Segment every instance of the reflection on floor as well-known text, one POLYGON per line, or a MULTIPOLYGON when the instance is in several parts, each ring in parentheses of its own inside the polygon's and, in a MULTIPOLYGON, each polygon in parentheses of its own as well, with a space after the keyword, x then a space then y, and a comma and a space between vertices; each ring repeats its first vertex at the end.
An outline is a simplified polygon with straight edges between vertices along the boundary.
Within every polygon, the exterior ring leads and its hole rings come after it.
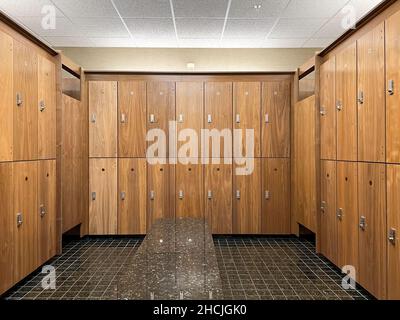
MULTIPOLYGON (((314 253, 314 243, 294 238, 216 237, 214 242, 223 289, 224 299, 281 299, 369 299, 371 298, 363 289, 345 291, 341 286, 342 275, 332 264, 314 253)), ((113 300, 118 299, 118 281, 125 272, 142 241, 140 238, 86 238, 82 240, 75 240, 65 244, 63 255, 55 258, 47 264, 56 267, 56 290, 42 290, 42 280, 45 275, 39 270, 6 294, 6 299, 22 299, 83 300, 90 299, 113 300)))

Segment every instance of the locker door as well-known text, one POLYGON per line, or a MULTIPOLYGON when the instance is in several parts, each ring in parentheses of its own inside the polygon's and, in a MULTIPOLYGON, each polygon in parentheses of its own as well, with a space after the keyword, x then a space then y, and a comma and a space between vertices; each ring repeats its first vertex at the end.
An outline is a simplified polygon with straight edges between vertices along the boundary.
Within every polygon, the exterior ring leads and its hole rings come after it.
POLYGON ((400 11, 386 20, 386 81, 387 85, 386 106, 386 137, 387 145, 386 156, 387 162, 396 163, 400 163, 400 113, 399 109, 400 101, 399 89, 400 79, 400 34, 399 30, 400 26, 400 11))
POLYGON ((0 32, 0 61, 3 61, 0 65, 0 126, 1 130, 0 139, 0 161, 13 161, 13 110, 14 106, 13 87, 13 39, 4 33, 0 32))
MULTIPOLYGON (((200 164, 190 164, 186 165, 178 162, 176 166, 176 217, 179 218, 183 217, 198 218, 204 218, 203 191, 204 186, 203 181, 203 166, 200 164)), ((193 162, 198 159, 192 159, 193 162)))
POLYGON ((281 158, 290 157, 290 119, 291 97, 291 85, 290 80, 285 80, 281 81, 263 82, 262 114, 264 118, 262 121, 262 157, 281 158))
POLYGON ((261 189, 262 185, 261 176, 261 159, 253 159, 254 163, 254 169, 252 173, 248 175, 238 175, 236 169, 240 167, 237 163, 234 167, 233 176, 234 174, 234 186, 233 191, 234 195, 233 218, 233 234, 259 234, 261 231, 261 189))
POLYGON ((89 234, 94 235, 112 235, 117 233, 117 161, 116 159, 89 159, 89 166, 89 234))
POLYGON ((119 122, 119 157, 140 157, 144 158, 146 155, 146 135, 147 131, 146 120, 146 83, 137 81, 120 81, 118 85, 119 122))
POLYGON ((338 240, 338 249, 337 247, 338 256, 337 263, 340 268, 347 265, 352 265, 358 270, 358 222, 359 224, 358 217, 357 172, 357 163, 351 162, 337 162, 337 218, 338 240))
POLYGON ((355 98, 357 95, 357 53, 356 44, 354 43, 341 52, 336 55, 336 80, 337 118, 337 159, 340 160, 357 161, 357 103, 355 98))
POLYGON ((358 170, 359 213, 359 267, 358 276, 359 282, 364 288, 375 296, 380 299, 385 299, 387 286, 386 271, 387 263, 386 259, 387 253, 386 201, 385 190, 386 192, 385 171, 385 164, 358 163, 358 170))
POLYGON ((387 225, 389 237, 388 246, 388 297, 386 298, 393 300, 400 300, 400 253, 399 244, 400 218, 399 214, 400 210, 400 204, 398 199, 400 192, 400 166, 396 165, 387 165, 387 225))
POLYGON ((385 57, 384 28, 384 24, 382 23, 361 38, 357 41, 358 53, 358 145, 358 161, 385 162, 385 78, 385 57))
POLYGON ((14 41, 13 72, 14 96, 13 142, 14 160, 33 160, 37 159, 38 146, 38 142, 37 138, 38 134, 38 80, 37 56, 34 51, 17 41, 14 41))
MULTIPOLYGON (((152 224, 159 219, 165 218, 174 219, 175 217, 175 166, 167 164, 152 164, 148 163, 147 168, 147 187, 148 195, 147 193, 148 205, 147 226, 147 230, 150 230, 152 224)), ((164 159, 164 163, 167 163, 167 159, 164 159)))
POLYGON ((13 177, 12 175, 13 163, 0 163, 0 203, 2 204, 2 208, 0 211, 0 294, 4 293, 7 290, 14 284, 14 263, 13 259, 14 239, 13 240, 15 225, 15 216, 13 212, 13 177))
POLYGON ((320 110, 321 118, 320 116, 321 136, 321 159, 330 160, 336 160, 336 112, 335 89, 335 58, 332 58, 321 65, 320 74, 320 110))
POLYGON ((232 234, 232 165, 210 165, 205 165, 205 199, 206 219, 213 234, 232 234))
POLYGON ((89 115, 90 119, 89 126, 89 157, 116 157, 117 155, 117 82, 105 81, 89 81, 89 115))
MULTIPOLYGON (((254 157, 260 157, 261 155, 260 149, 261 129, 261 84, 258 82, 238 82, 234 84, 234 119, 235 129, 254 129, 254 157)), ((245 143, 245 131, 242 132, 243 142, 243 147, 242 156, 246 156, 245 143)), ((236 145, 237 141, 234 142, 236 145)))
MULTIPOLYGON (((175 82, 162 82, 152 81, 147 83, 147 130, 156 129, 160 129, 164 131, 166 135, 167 143, 166 153, 164 156, 160 154, 156 155, 161 158, 169 155, 169 121, 175 120, 175 82)), ((148 142, 148 146, 154 143, 152 142, 148 142)))
POLYGON ((320 243, 321 253, 331 261, 337 265, 337 232, 336 199, 336 161, 321 161, 321 203, 320 226, 320 243))
POLYGON ((39 266, 38 262, 38 215, 39 217, 37 202, 37 180, 38 182, 37 162, 19 162, 13 164, 14 196, 14 225, 14 268, 15 282, 19 281, 25 277, 33 271, 39 266))
POLYGON ((262 178, 262 190, 263 192, 261 225, 263 234, 276 234, 280 235, 287 234, 291 234, 290 225, 290 159, 262 159, 262 171, 263 169, 262 178))
POLYGON ((39 240, 38 247, 39 250, 38 255, 38 265, 41 265, 56 255, 56 160, 47 160, 45 161, 39 161, 38 166, 38 242, 39 240))
POLYGON ((39 110, 38 115, 38 155, 39 159, 52 159, 56 158, 56 70, 55 63, 44 57, 39 56, 38 61, 38 106, 39 110))
POLYGON ((118 234, 124 235, 145 234, 146 232, 146 205, 147 197, 146 192, 147 188, 146 183, 146 159, 119 159, 118 162, 119 205, 118 226, 118 234))

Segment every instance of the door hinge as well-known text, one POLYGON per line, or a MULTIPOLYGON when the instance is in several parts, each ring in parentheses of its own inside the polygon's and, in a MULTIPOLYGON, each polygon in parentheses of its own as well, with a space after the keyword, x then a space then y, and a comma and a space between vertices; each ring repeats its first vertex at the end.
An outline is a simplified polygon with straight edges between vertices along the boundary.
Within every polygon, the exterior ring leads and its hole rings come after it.
POLYGON ((238 123, 239 124, 241 120, 240 119, 240 114, 236 114, 236 123, 238 123))
POLYGON ((126 114, 122 113, 121 116, 121 123, 126 123, 127 121, 127 119, 126 114))
POLYGON ((238 189, 236 192, 236 199, 240 200, 241 198, 241 193, 238 189))
POLYGON ((183 114, 179 114, 178 118, 178 122, 181 123, 183 123, 184 122, 184 118, 183 114))
POLYGON ((365 231, 366 227, 366 218, 365 216, 361 216, 360 219, 360 221, 359 226, 362 231, 365 231))
POLYGON ((16 93, 16 104, 18 107, 22 106, 23 102, 22 95, 21 93, 16 93))
POLYGON ((358 99, 357 99, 359 104, 363 104, 364 102, 364 92, 362 91, 360 91, 358 95, 358 99))
POLYGON ((124 201, 126 198, 126 192, 121 192, 120 195, 122 201, 124 201))
POLYGON ((325 202, 327 201, 322 201, 321 204, 320 209, 322 213, 324 213, 326 208, 327 203, 325 202))
POLYGON ((96 119, 97 121, 96 116, 96 115, 94 112, 91 117, 91 121, 92 123, 96 123, 96 119))
POLYGON ((391 244, 395 245, 396 243, 396 229, 392 228, 389 230, 389 234, 388 239, 391 244))
POLYGON ((265 191, 265 195, 264 195, 266 200, 269 200, 270 198, 270 192, 269 191, 265 191))
POLYGON ((96 192, 93 192, 91 193, 92 201, 94 201, 96 200, 96 192))
POLYGON ((212 115, 210 114, 209 113, 207 117, 207 121, 210 125, 212 122, 212 115))
POLYGON ((154 114, 150 114, 149 118, 149 122, 151 123, 155 123, 156 122, 155 117, 155 115, 154 114))
POLYGON ((46 212, 47 214, 46 209, 44 205, 41 205, 39 209, 41 219, 42 218, 46 215, 46 212))
POLYGON ((326 115, 326 111, 325 107, 321 106, 320 110, 320 114, 321 116, 325 116, 326 115))
POLYGON ((269 114, 267 114, 269 113, 265 114, 265 123, 270 123, 269 114))
POLYGON ((339 99, 336 103, 336 108, 338 111, 342 111, 343 110, 343 106, 341 101, 339 99))
POLYGON ((184 197, 184 193, 181 189, 179 192, 179 199, 182 200, 183 200, 184 197))
POLYGON ((208 199, 211 200, 213 199, 213 194, 211 190, 209 190, 208 193, 208 199))
POLYGON ((150 200, 154 200, 155 198, 155 191, 150 191, 150 200))
POLYGON ((394 95, 395 91, 394 86, 394 80, 389 80, 388 83, 388 91, 389 95, 394 95))
POLYGON ((337 209, 337 214, 336 214, 338 219, 341 220, 342 220, 343 216, 343 210, 344 209, 341 208, 337 209))
POLYGON ((17 213, 17 227, 20 227, 23 223, 23 214, 21 213, 17 213))
POLYGON ((42 112, 46 109, 46 106, 44 101, 42 99, 39 104, 39 111, 42 112))

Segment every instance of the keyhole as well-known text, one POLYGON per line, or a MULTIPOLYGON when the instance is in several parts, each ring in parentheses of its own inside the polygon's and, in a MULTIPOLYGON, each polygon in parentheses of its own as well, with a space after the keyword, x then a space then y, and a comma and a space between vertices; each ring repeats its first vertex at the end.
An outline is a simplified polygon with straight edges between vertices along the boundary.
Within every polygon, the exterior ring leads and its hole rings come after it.
POLYGON ((191 167, 190 169, 189 167, 188 171, 192 171, 191 167))
POLYGON ((28 181, 28 177, 25 177, 25 181, 28 181))
POLYGON ((348 177, 345 177, 345 181, 348 181, 348 177))
POLYGON ((162 169, 161 167, 160 172, 163 172, 163 168, 162 169))
POLYGON ((330 176, 330 174, 327 174, 328 179, 330 176))
POLYGON ((47 177, 49 177, 49 173, 47 173, 47 177))
POLYGON ((273 170, 276 172, 279 170, 276 168, 273 170))
POLYGON ((131 172, 134 172, 134 168, 131 168, 131 172))
POLYGON ((217 171, 220 171, 220 168, 217 168, 217 171))
POLYGON ((105 168, 102 168, 103 173, 105 170, 105 168))
POLYGON ((369 181, 369 185, 372 186, 373 185, 373 181, 369 181))

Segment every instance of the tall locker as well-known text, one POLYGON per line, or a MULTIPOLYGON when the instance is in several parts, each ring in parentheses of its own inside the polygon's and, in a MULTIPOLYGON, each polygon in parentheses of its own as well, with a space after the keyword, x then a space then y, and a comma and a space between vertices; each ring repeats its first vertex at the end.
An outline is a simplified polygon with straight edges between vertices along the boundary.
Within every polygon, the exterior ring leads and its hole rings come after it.
POLYGON ((56 81, 56 67, 54 62, 40 55, 38 58, 38 135, 38 159, 56 159, 56 81))
POLYGON ((89 159, 89 234, 94 235, 113 235, 117 233, 117 210, 118 206, 117 201, 117 159, 89 159))
POLYGON ((211 165, 205 165, 205 181, 204 185, 205 199, 205 205, 206 219, 213 234, 232 234, 232 165, 211 165))
POLYGON ((263 82, 262 99, 262 157, 279 158, 286 158, 290 157, 290 126, 291 92, 291 84, 290 80, 284 80, 280 81, 263 82))
POLYGON ((358 60, 358 161, 384 162, 386 157, 385 148, 385 53, 384 30, 384 23, 382 23, 360 38, 357 42, 358 54, 357 52, 358 60))
POLYGON ((117 157, 117 101, 118 97, 117 90, 117 82, 107 81, 90 81, 89 86, 89 157, 93 158, 110 157, 117 157))
POLYGON ((118 234, 124 235, 145 234, 146 232, 146 206, 147 198, 146 194, 147 190, 146 181, 146 159, 140 159, 118 159, 118 166, 119 203, 118 214, 118 234))
POLYGON ((138 81, 120 81, 118 84, 118 90, 119 126, 118 124, 119 131, 118 135, 119 157, 138 157, 144 158, 146 155, 146 135, 147 131, 146 118, 146 82, 138 81))
POLYGON ((287 234, 291 234, 290 225, 291 221, 290 212, 290 159, 278 159, 262 159, 262 190, 263 194, 261 224, 262 222, 262 234, 275 234, 280 235, 287 234))
POLYGON ((37 230, 38 238, 38 265, 41 265, 56 255, 56 160, 44 160, 38 162, 38 226, 37 230))
MULTIPOLYGON (((242 150, 237 150, 241 152, 240 157, 260 157, 261 153, 260 149, 261 129, 261 83, 257 82, 234 82, 234 91, 233 95, 234 99, 234 129, 242 129, 242 150), (251 130, 250 129, 254 130, 254 155, 248 154, 248 150, 246 150, 246 136, 245 129, 251 130)), ((235 146, 237 143, 240 147, 240 141, 234 141, 235 146)))
POLYGON ((261 190, 262 184, 261 173, 261 159, 246 159, 249 161, 253 161, 254 166, 253 170, 249 169, 247 175, 238 174, 237 168, 243 166, 236 164, 234 167, 233 176, 234 174, 234 184, 233 191, 234 195, 233 216, 233 234, 259 234, 261 231, 261 190))
POLYGON ((321 161, 321 203, 320 226, 320 247, 321 253, 334 263, 337 263, 337 236, 336 197, 336 161, 321 161))
POLYGON ((386 275, 387 261, 387 237, 386 214, 386 187, 385 164, 359 163, 358 168, 359 218, 359 262, 358 281, 364 288, 378 298, 381 299, 386 299, 387 281, 386 275))
POLYGON ((23 160, 33 160, 37 159, 38 153, 38 79, 38 58, 34 50, 15 40, 14 39, 13 60, 14 112, 13 117, 13 146, 14 160, 18 161, 23 160))

